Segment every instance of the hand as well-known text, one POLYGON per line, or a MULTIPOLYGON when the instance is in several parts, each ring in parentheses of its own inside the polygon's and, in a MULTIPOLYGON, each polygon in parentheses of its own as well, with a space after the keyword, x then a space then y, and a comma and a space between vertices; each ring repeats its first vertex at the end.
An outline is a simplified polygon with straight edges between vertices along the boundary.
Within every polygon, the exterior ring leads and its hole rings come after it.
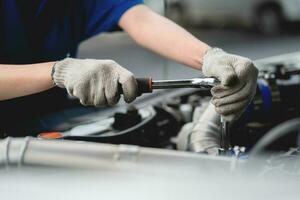
POLYGON ((216 48, 209 49, 204 57, 202 70, 204 74, 209 77, 213 77, 217 78, 221 81, 221 85, 214 87, 211 92, 213 96, 212 101, 213 105, 216 107, 216 111, 227 121, 231 122, 237 120, 243 113, 247 106, 253 98, 256 92, 258 71, 251 60, 240 56, 229 54, 220 49, 216 48))
POLYGON ((66 88, 69 94, 78 98, 83 105, 103 106, 104 105, 115 105, 119 101, 120 97, 119 85, 121 84, 125 101, 128 103, 132 102, 137 96, 137 83, 133 74, 112 60, 100 60, 86 59, 84 60, 78 59, 67 58, 56 63, 53 68, 53 73, 52 75, 54 83, 59 87, 66 88))

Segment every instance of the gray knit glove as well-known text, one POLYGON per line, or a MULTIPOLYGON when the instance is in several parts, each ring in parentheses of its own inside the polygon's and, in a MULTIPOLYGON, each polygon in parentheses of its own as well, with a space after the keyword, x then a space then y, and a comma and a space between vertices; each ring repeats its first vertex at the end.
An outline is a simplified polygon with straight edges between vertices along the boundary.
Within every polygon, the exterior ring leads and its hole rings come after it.
POLYGON ((83 105, 103 106, 104 105, 114 105, 119 101, 120 97, 119 85, 121 85, 123 90, 124 98, 127 103, 131 102, 137 97, 137 83, 133 74, 112 60, 101 60, 87 59, 83 60, 79 59, 66 58, 64 60, 57 62, 53 68, 53 73, 52 75, 54 83, 59 87, 66 88, 68 93, 72 96, 77 97, 83 105))
POLYGON ((250 102, 253 98, 256 92, 258 71, 251 60, 237 55, 229 54, 220 49, 216 48, 209 49, 204 57, 202 69, 205 76, 218 78, 221 82, 221 85, 217 86, 212 89, 212 93, 213 97, 212 102, 215 107, 217 112, 222 115, 225 120, 230 122, 238 119, 242 114, 250 102))

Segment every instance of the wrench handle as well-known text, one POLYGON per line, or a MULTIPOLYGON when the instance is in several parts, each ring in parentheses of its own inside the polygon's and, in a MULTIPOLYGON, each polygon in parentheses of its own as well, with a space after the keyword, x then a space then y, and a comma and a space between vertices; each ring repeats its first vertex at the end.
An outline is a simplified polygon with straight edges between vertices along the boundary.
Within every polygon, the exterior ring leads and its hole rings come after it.
MULTIPOLYGON (((138 78, 136 79, 137 83, 138 91, 138 96, 140 96, 145 93, 152 93, 153 91, 152 85, 153 83, 152 78, 138 78)), ((120 94, 123 94, 123 90, 121 85, 119 85, 119 88, 120 94)))

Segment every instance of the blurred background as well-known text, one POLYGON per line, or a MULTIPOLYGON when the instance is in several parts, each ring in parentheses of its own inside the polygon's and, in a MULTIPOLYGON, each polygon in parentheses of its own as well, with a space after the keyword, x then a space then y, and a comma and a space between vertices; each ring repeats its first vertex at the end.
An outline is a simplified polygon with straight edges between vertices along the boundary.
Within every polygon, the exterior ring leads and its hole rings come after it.
MULTIPOLYGON (((145 0, 146 4, 156 11, 166 16, 177 23, 183 26, 198 38, 212 46, 220 47, 229 52, 238 54, 255 59, 298 51, 300 50, 300 0, 225 0, 145 0)), ((79 55, 80 58, 96 58, 100 59, 107 58, 115 60, 138 76, 151 76, 156 79, 169 78, 178 78, 195 77, 195 70, 189 69, 172 62, 164 59, 146 50, 139 47, 124 33, 103 34, 93 38, 83 43, 80 48, 79 55)))

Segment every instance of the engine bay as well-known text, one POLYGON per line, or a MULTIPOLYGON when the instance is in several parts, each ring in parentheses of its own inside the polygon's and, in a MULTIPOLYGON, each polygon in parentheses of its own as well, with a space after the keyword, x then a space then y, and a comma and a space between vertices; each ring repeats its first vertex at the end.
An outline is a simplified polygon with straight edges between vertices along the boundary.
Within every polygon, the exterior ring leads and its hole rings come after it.
MULTIPOLYGON (((111 111, 106 114, 102 118, 91 123, 84 123, 75 126, 68 130, 55 135, 56 138, 114 144, 125 144, 156 148, 198 152, 191 145, 191 136, 192 128, 210 105, 210 91, 206 89, 177 89, 175 90, 165 90, 141 99, 136 103, 126 107, 123 106, 121 110, 117 111, 111 111)), ((286 121, 294 119, 300 116, 300 63, 299 54, 293 54, 260 60, 255 63, 260 71, 256 96, 239 120, 231 124, 229 130, 229 139, 232 155, 236 154, 235 151, 243 151, 237 154, 248 152, 273 128, 286 121)), ((268 146, 266 150, 279 151, 288 151, 299 146, 299 133, 296 131, 277 140, 268 146)), ((42 138, 52 138, 52 134, 43 133, 38 136, 42 138)), ((216 127, 220 133, 221 123, 215 123, 216 127)))

